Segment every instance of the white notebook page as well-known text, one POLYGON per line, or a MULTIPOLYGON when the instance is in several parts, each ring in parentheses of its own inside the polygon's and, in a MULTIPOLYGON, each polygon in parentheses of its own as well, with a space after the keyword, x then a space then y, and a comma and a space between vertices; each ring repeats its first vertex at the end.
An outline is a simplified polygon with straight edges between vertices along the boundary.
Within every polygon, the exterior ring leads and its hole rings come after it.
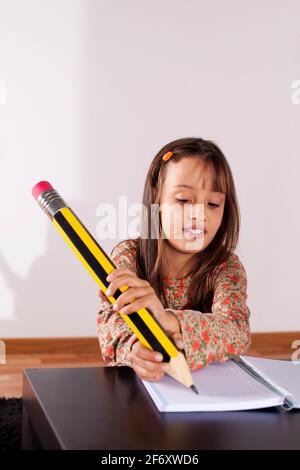
POLYGON ((194 411, 224 411, 254 409, 275 406, 279 405, 283 403, 282 397, 267 388, 245 372, 233 361, 229 361, 210 364, 208 367, 192 372, 192 376, 195 384, 199 391, 199 395, 195 394, 192 390, 182 385, 167 375, 165 375, 161 381, 155 382, 142 381, 154 402, 159 410, 167 412, 194 411))
POLYGON ((278 360, 267 359, 255 357, 246 356, 242 356, 256 368, 264 375, 268 377, 282 387, 284 387, 293 397, 295 401, 295 407, 300 408, 300 361, 278 360))

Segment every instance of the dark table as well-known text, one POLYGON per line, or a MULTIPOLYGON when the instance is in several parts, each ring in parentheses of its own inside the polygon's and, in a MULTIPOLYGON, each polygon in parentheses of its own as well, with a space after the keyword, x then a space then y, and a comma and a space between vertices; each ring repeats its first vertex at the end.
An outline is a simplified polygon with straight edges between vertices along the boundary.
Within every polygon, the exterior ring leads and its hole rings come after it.
POLYGON ((278 407, 261 410, 226 412, 162 413, 158 411, 140 380, 130 367, 115 367, 61 368, 51 369, 25 369, 23 384, 23 449, 49 449, 140 450, 159 450, 264 449, 300 449, 300 412, 294 410, 287 412, 278 407))

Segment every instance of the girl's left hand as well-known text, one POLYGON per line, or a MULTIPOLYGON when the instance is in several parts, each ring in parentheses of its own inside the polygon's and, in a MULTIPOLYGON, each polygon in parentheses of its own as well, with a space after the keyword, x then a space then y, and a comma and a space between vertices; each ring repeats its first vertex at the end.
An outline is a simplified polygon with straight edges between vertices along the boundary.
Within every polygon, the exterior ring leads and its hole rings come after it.
POLYGON ((181 333, 180 324, 176 316, 170 312, 165 310, 160 300, 157 296, 155 291, 151 286, 148 281, 138 278, 131 270, 120 268, 110 273, 109 279, 110 283, 105 295, 108 296, 113 296, 117 289, 127 285, 128 289, 119 296, 113 306, 114 310, 126 314, 130 314, 142 308, 148 308, 154 316, 168 333, 172 334, 181 333))

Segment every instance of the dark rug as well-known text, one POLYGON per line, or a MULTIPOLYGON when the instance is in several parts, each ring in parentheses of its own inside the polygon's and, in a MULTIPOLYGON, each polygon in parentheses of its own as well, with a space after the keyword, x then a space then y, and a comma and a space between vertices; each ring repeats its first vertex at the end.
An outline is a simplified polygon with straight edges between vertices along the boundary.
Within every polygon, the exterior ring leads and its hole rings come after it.
POLYGON ((0 398, 0 450, 21 450, 22 419, 22 398, 0 398))

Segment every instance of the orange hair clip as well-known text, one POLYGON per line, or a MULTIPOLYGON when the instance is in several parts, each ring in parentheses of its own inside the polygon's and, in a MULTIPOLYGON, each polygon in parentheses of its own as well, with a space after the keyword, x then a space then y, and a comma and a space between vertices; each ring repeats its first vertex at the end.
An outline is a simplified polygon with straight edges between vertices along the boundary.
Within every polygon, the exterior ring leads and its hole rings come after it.
POLYGON ((165 161, 169 160, 173 155, 173 152, 171 151, 169 151, 163 155, 162 159, 165 161))

